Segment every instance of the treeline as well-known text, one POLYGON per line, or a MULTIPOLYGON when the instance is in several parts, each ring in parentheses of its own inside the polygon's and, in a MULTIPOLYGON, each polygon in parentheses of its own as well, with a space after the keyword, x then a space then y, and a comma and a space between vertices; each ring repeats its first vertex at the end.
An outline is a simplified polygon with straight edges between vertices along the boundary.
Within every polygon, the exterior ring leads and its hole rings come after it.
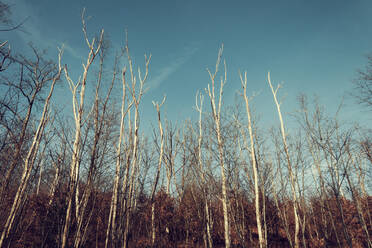
MULTIPOLYGON (((82 18, 83 34, 87 49, 80 77, 76 80, 70 77, 70 66, 62 64, 64 48, 60 48, 57 60, 52 62, 34 46, 30 46, 33 56, 27 57, 12 51, 7 41, 0 41, 0 200, 0 247, 262 247, 372 247, 372 199, 370 192, 372 154, 370 130, 340 122, 338 114, 330 117, 314 99, 310 101, 303 95, 299 97, 299 110, 295 116, 299 127, 287 131, 278 93, 281 85, 273 85, 268 73, 268 88, 272 93, 272 105, 277 111, 278 128, 263 129, 252 111, 246 72, 240 75, 242 87, 235 106, 223 106, 223 89, 227 82, 226 70, 221 47, 214 70, 209 71, 210 82, 205 91, 197 94, 195 108, 200 118, 177 125, 163 118, 162 107, 167 101, 154 102, 154 119, 158 125, 151 134, 143 134, 140 121, 141 102, 147 87, 151 56, 145 57, 144 66, 134 66, 127 43, 114 59, 108 56, 109 46, 102 31, 92 39, 87 31, 83 12, 82 18), (71 111, 61 111, 53 101, 60 83, 70 89, 71 111)), ((360 84, 371 82, 362 78, 360 84)))

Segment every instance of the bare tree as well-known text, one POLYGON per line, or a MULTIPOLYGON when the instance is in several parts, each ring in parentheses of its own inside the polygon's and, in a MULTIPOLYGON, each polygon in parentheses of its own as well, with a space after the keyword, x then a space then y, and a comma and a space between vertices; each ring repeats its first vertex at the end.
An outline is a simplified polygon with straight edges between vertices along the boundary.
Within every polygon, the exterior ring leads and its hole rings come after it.
POLYGON ((163 157, 164 159, 164 163, 166 167, 166 173, 167 181, 166 192, 169 196, 172 180, 174 176, 175 164, 175 160, 177 156, 179 149, 179 144, 176 139, 179 139, 179 134, 178 130, 176 126, 173 126, 171 121, 166 121, 165 126, 165 132, 164 153, 163 157))
POLYGON ((227 183, 226 175, 226 171, 224 157, 223 142, 221 132, 221 112, 223 89, 227 79, 226 64, 224 60, 224 77, 221 78, 219 95, 218 98, 218 104, 216 107, 215 86, 215 79, 217 75, 222 55, 223 49, 223 44, 222 47, 219 49, 218 56, 214 73, 212 73, 208 68, 209 77, 210 75, 211 85, 208 84, 208 88, 207 92, 209 96, 211 105, 213 120, 214 118, 215 132, 217 137, 219 158, 220 167, 221 171, 222 189, 222 200, 224 220, 224 229, 225 247, 230 248, 231 243, 230 240, 230 229, 228 209, 227 183))
POLYGON ((103 43, 103 29, 97 42, 95 38, 89 41, 86 29, 86 26, 84 17, 85 11, 82 11, 82 17, 83 31, 86 43, 89 49, 86 63, 83 66, 83 74, 76 84, 69 75, 67 67, 64 68, 65 76, 69 84, 72 94, 73 110, 73 114, 75 122, 75 135, 73 147, 72 161, 70 167, 70 178, 68 202, 63 234, 62 235, 62 243, 61 248, 66 248, 68 236, 70 226, 73 202, 75 200, 75 217, 77 218, 80 212, 79 189, 79 178, 81 146, 81 129, 85 122, 87 117, 84 117, 84 103, 86 86, 89 69, 100 50, 103 43))
POLYGON ((160 147, 158 164, 156 173, 152 188, 151 197, 150 196, 151 202, 151 242, 154 247, 155 243, 156 236, 155 217, 155 194, 157 187, 158 183, 162 164, 164 149, 164 136, 162 124, 161 119, 161 115, 160 108, 164 103, 166 99, 165 95, 160 105, 158 102, 153 102, 153 104, 156 109, 158 118, 158 122, 160 137, 160 147))
POLYGON ((347 146, 347 153, 353 167, 356 172, 357 176, 358 184, 354 183, 354 181, 350 174, 351 169, 345 168, 344 173, 351 192, 351 195, 358 214, 358 219, 363 230, 365 235, 365 239, 368 246, 370 248, 372 247, 372 244, 369 231, 368 230, 368 225, 367 223, 371 224, 371 220, 370 211, 363 211, 363 207, 369 210, 368 202, 367 200, 367 204, 363 204, 363 198, 368 200, 364 187, 363 179, 362 179, 364 175, 363 170, 361 167, 362 162, 357 151, 351 151, 352 147, 350 143, 347 146))
POLYGON ((130 103, 129 106, 125 106, 126 102, 126 87, 127 89, 125 78, 126 69, 125 66, 122 70, 122 93, 121 114, 120 129, 119 136, 117 144, 116 153, 116 163, 115 176, 113 190, 110 207, 110 211, 109 216, 105 242, 105 247, 108 247, 109 238, 111 232, 111 239, 113 243, 117 243, 116 230, 116 218, 118 201, 119 193, 119 185, 121 166, 121 150, 122 142, 124 134, 124 123, 125 117, 133 102, 130 103))
POLYGON ((205 225, 206 233, 208 243, 206 245, 207 248, 211 248, 213 247, 213 243, 211 234, 212 224, 209 207, 208 194, 206 185, 205 170, 202 157, 202 149, 203 135, 202 118, 204 97, 201 93, 197 95, 196 100, 196 110, 198 111, 199 115, 199 122, 198 149, 198 155, 197 153, 198 160, 198 164, 199 168, 198 169, 200 178, 201 178, 202 183, 202 187, 205 188, 203 192, 204 193, 204 197, 205 225), (199 101, 198 99, 199 96, 199 101))
POLYGON ((270 77, 270 73, 268 73, 268 82, 273 95, 274 101, 277 108, 278 116, 279 116, 281 135, 282 135, 282 139, 284 150, 286 157, 287 166, 289 173, 290 179, 290 183, 292 194, 293 206, 295 222, 295 232, 294 236, 295 240, 295 248, 299 248, 300 244, 299 238, 300 224, 298 209, 298 205, 296 189, 296 177, 293 168, 291 160, 287 143, 286 133, 280 107, 281 105, 277 98, 277 93, 280 87, 280 85, 278 85, 276 89, 273 88, 270 77))
MULTIPOLYGON (((140 139, 139 132, 139 109, 143 94, 144 94, 145 90, 144 86, 149 74, 149 65, 151 58, 151 54, 148 58, 145 54, 145 71, 143 76, 140 71, 142 70, 138 69, 138 79, 133 67, 132 59, 129 52, 128 40, 127 39, 125 49, 127 56, 129 64, 129 68, 131 79, 131 83, 128 87, 130 93, 134 108, 134 118, 132 121, 129 116, 129 124, 130 126, 129 131, 132 138, 132 145, 129 150, 131 151, 130 158, 131 156, 131 162, 127 164, 123 185, 124 201, 122 212, 122 217, 124 217, 124 210, 125 212, 125 223, 123 233, 123 247, 126 248, 128 244, 128 237, 130 220, 135 201, 135 183, 137 182, 136 175, 138 171, 139 161, 139 143, 140 139), (137 80, 139 81, 139 85, 137 87, 137 80), (132 133, 132 127, 134 128, 132 133)), ((129 109, 129 115, 130 113, 130 107, 129 109)))
MULTIPOLYGON (((112 125, 112 123, 108 114, 109 101, 116 78, 117 74, 116 68, 118 58, 116 57, 114 64, 112 79, 107 91, 106 95, 102 100, 100 95, 104 60, 106 51, 106 47, 102 45, 99 53, 100 61, 99 69, 92 112, 88 121, 88 129, 92 129, 93 133, 93 138, 88 165, 87 177, 83 193, 79 203, 80 208, 80 212, 77 216, 77 229, 75 232, 75 238, 74 247, 80 247, 84 242, 88 224, 94 209, 90 208, 87 213, 88 202, 92 195, 94 188, 94 181, 98 173, 100 165, 99 160, 104 161, 107 142, 108 135, 105 135, 105 130, 107 126, 112 125)), ((88 136, 90 132, 86 131, 86 136, 88 136)))
POLYGON ((245 72, 243 77, 240 73, 240 77, 243 90, 243 95, 246 107, 247 118, 248 122, 248 127, 250 143, 250 146, 248 146, 246 139, 244 140, 246 145, 247 150, 250 150, 250 152, 254 177, 255 204, 256 212, 256 217, 260 248, 266 247, 267 241, 264 236, 261 218, 261 213, 260 192, 260 185, 258 171, 257 167, 256 154, 254 144, 254 138, 252 129, 251 112, 249 104, 249 100, 246 92, 247 86, 247 73, 245 72))
POLYGON ((371 54, 367 56, 368 61, 366 66, 364 70, 359 70, 358 73, 358 78, 354 80, 354 91, 352 95, 354 96, 359 104, 363 105, 368 108, 372 109, 372 54, 371 54))
MULTIPOLYGON (((345 211, 345 207, 346 197, 343 188, 346 188, 345 180, 348 184, 357 210, 358 206, 357 192, 351 177, 352 174, 358 175, 360 188, 363 188, 364 181, 363 177, 364 171, 360 163, 357 163, 356 156, 357 152, 353 148, 353 155, 351 154, 352 140, 355 127, 346 129, 339 124, 338 116, 340 109, 338 109, 335 116, 331 118, 325 115, 324 110, 320 107, 318 102, 314 100, 314 110, 309 109, 306 98, 303 94, 300 98, 301 114, 299 121, 306 134, 308 149, 316 169, 319 185, 321 208, 328 216, 328 222, 330 222, 338 244, 340 247, 346 245, 342 238, 343 236, 348 246, 352 246, 353 239, 351 230, 347 222, 347 215, 345 211), (331 211, 331 207, 329 201, 325 199, 327 195, 331 195, 335 202, 337 211, 331 211), (334 218, 336 213, 340 216, 340 221, 334 218), (337 224, 342 224, 338 228, 337 224)), ((362 216, 359 215, 361 223, 363 223, 362 216)), ((325 221, 324 226, 328 225, 325 221)))
MULTIPOLYGON (((23 170, 21 180, 19 185, 15 196, 13 202, 8 218, 2 231, 0 241, 0 247, 3 247, 4 243, 8 237, 12 228, 15 218, 18 212, 28 184, 33 166, 35 161, 38 154, 40 143, 46 126, 49 119, 49 110, 50 102, 54 89, 56 83, 60 78, 61 73, 62 69, 60 61, 61 59, 62 52, 60 49, 59 56, 59 64, 58 71, 54 74, 47 81, 51 80, 52 82, 49 93, 46 99, 45 99, 43 111, 40 119, 39 124, 35 133, 30 147, 26 157, 24 161, 23 170)), ((39 85, 45 82, 37 82, 39 85)), ((51 76, 46 74, 45 77, 51 76)), ((38 64, 35 66, 39 66, 38 64)))
POLYGON ((2 148, 5 148, 6 143, 13 147, 2 168, 3 172, 5 176, 0 180, 1 185, 0 190, 0 198, 4 197, 12 180, 16 170, 22 163, 20 158, 24 158, 27 154, 28 148, 33 137, 32 122, 35 112, 38 108, 39 104, 45 101, 44 91, 48 84, 52 79, 56 69, 56 65, 52 61, 48 61, 43 58, 44 54, 38 51, 35 47, 31 45, 35 58, 27 58, 23 56, 14 56, 1 54, 8 57, 4 70, 0 76, 1 80, 0 87, 5 90, 1 93, 0 106, 0 123, 5 130, 5 137, 7 141, 2 148), (16 70, 18 66, 20 68, 15 77, 12 73, 13 69, 16 70))

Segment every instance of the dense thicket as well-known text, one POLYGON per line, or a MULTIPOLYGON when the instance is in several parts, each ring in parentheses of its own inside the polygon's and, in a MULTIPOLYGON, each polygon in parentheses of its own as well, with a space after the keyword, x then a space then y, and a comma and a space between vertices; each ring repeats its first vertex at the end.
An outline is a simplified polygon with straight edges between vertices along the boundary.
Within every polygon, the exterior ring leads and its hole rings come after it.
MULTIPOLYGON (((145 94, 151 56, 145 58, 144 65, 137 68, 133 63, 128 45, 112 60, 106 55, 109 48, 102 31, 93 39, 87 32, 83 14, 83 32, 87 48, 80 78, 76 81, 70 77, 68 65, 62 66, 63 47, 55 61, 45 60, 46 56, 31 45, 32 57, 25 57, 11 50, 6 40, 0 40, 0 247, 371 247, 372 224, 371 169, 372 162, 371 131, 354 124, 342 123, 342 116, 331 116, 314 100, 300 95, 295 125, 288 132, 277 96, 280 86, 273 86, 268 74, 268 88, 273 94, 272 106, 278 111, 278 128, 264 130, 251 111, 246 74, 241 75, 242 89, 235 106, 223 106, 223 87, 228 83, 221 49, 218 54, 215 70, 209 71, 210 81, 206 91, 196 95, 196 108, 199 118, 176 125, 162 117, 162 107, 167 101, 154 102, 154 119, 158 124, 151 133, 141 130, 141 101, 145 94), (61 88, 54 88, 58 83, 71 90, 71 109, 60 111, 53 97, 61 88), (114 66, 107 70, 109 64, 114 66)), ((9 23, 7 6, 0 3, 0 20, 9 23)))

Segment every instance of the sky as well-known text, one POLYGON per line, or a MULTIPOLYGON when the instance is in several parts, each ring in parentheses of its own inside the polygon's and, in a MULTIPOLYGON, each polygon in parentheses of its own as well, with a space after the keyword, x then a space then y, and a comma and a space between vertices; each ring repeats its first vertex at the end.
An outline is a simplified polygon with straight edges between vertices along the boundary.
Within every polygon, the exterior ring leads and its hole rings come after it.
MULTIPOLYGON (((311 97, 316 95, 330 114, 334 114, 339 104, 344 98, 343 118, 351 122, 359 120, 370 125, 372 121, 370 114, 354 102, 349 93, 353 88, 352 82, 357 76, 357 69, 363 69, 367 62, 366 55, 372 52, 372 1, 368 0, 345 1, 341 0, 284 0, 280 1, 268 0, 255 1, 185 0, 140 0, 130 1, 66 0, 62 1, 48 0, 7 0, 12 9, 12 18, 14 22, 27 19, 21 30, 5 33, 14 50, 28 52, 27 45, 30 41, 41 49, 48 49, 50 56, 56 55, 56 48, 64 44, 63 63, 68 64, 75 78, 80 74, 82 60, 88 55, 81 28, 81 11, 86 8, 88 34, 92 36, 103 29, 113 48, 118 50, 123 46, 125 39, 124 29, 128 30, 131 54, 136 64, 144 68, 144 54, 152 55, 147 85, 149 89, 143 99, 142 112, 143 122, 156 124, 156 113, 151 101, 161 101, 164 94, 168 97, 163 109, 167 118, 180 124, 183 120, 196 117, 197 113, 194 109, 196 93, 205 89, 210 82, 207 68, 214 69, 219 47, 224 46, 223 56, 227 65, 227 80, 223 98, 226 105, 233 104, 241 89, 238 71, 247 71, 249 95, 255 95, 252 101, 256 112, 265 125, 277 125, 277 116, 275 107, 267 81, 267 74, 269 70, 274 84, 280 83, 284 86, 279 93, 282 101, 282 109, 287 117, 299 108, 296 99, 301 92, 311 97)), ((70 101, 68 87, 62 88, 55 94, 59 105, 69 107, 70 101)), ((210 105, 205 104, 206 111, 210 105)))

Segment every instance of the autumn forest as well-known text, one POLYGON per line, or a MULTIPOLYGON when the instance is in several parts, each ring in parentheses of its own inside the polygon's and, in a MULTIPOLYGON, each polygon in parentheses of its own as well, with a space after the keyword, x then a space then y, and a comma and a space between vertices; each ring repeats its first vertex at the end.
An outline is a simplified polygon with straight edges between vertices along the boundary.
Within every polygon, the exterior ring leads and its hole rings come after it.
MULTIPOLYGON (((131 57, 130 34, 120 51, 113 51, 104 31, 89 26, 83 10, 81 18, 82 31, 81 36, 85 43, 86 55, 77 77, 71 75, 71 66, 63 63, 64 47, 59 47, 57 56, 53 59, 35 45, 29 45, 30 56, 19 54, 4 37, 18 27, 17 22, 11 23, 6 14, 9 6, 0 1, 0 21, 10 26, 9 30, 0 30, 0 127, 0 247, 62 247, 228 247, 372 247, 372 198, 371 194, 372 158, 372 132, 367 123, 347 123, 338 113, 330 115, 317 99, 303 94, 298 96, 298 111, 289 118, 287 109, 282 109, 282 95, 286 91, 268 72, 265 89, 272 95, 266 102, 276 111, 272 118, 276 124, 271 128, 264 128, 254 107, 255 98, 251 92, 247 73, 243 71, 239 74, 240 85, 234 105, 224 101, 224 88, 229 86, 223 44, 216 53, 215 66, 206 71, 210 81, 196 90, 194 108, 197 118, 173 121, 166 118, 167 97, 153 100, 153 125, 151 130, 143 128, 141 102, 147 97, 148 79, 151 74, 152 57, 149 53, 144 59, 131 57), (65 96, 69 108, 59 109, 54 99, 61 87, 69 88, 70 94, 65 96), (287 118, 295 119, 297 124, 288 125, 287 118)), ((372 108, 372 56, 368 65, 350 85, 355 89, 350 94, 370 116, 372 108)))

